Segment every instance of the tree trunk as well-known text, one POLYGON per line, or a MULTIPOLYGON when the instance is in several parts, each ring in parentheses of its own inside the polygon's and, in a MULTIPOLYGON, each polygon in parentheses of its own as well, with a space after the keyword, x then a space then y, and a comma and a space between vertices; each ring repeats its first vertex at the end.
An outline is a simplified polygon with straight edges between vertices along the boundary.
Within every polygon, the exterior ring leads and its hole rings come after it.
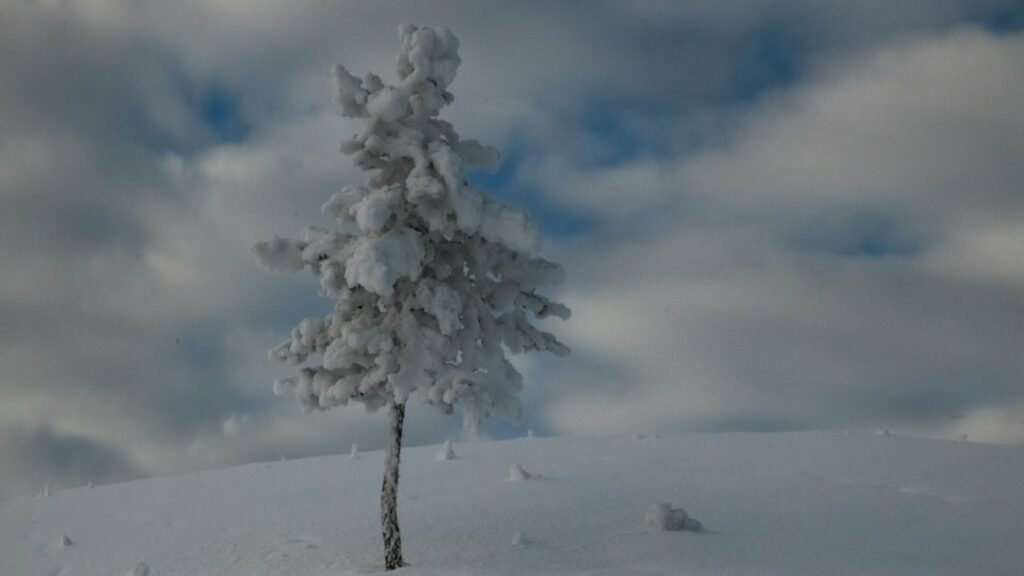
POLYGON ((381 501, 381 513, 386 570, 393 570, 403 566, 401 540, 397 512, 397 491, 399 479, 399 472, 401 443, 405 410, 404 404, 392 403, 390 407, 390 439, 386 452, 385 468, 382 486, 381 501))

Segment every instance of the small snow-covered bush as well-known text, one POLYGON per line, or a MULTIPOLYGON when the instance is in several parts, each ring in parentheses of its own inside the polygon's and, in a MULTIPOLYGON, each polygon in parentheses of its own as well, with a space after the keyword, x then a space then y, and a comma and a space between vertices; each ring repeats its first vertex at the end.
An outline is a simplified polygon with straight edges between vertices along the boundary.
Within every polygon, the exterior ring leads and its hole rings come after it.
POLYGON ((436 461, 447 461, 454 460, 456 457, 450 440, 446 440, 442 446, 441 450, 439 452, 436 456, 436 461))
POLYGON ((689 517, 683 508, 673 508, 669 504, 657 502, 652 505, 645 517, 645 525, 657 530, 664 531, 700 531, 702 528, 701 523, 695 519, 689 517))
POLYGON ((508 481, 524 481, 533 478, 533 475, 528 472, 524 470, 520 464, 515 464, 511 466, 510 465, 508 481))

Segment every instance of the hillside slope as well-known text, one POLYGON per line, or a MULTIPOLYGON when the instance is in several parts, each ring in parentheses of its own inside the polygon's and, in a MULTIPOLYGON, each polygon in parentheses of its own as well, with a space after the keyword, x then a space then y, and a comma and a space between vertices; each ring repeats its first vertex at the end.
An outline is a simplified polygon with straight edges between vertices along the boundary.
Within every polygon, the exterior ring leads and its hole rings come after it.
MULTIPOLYGON (((860 574, 990 576, 1021 574, 1024 566, 1024 449, 888 436, 830 433, 704 434, 642 439, 612 438, 555 438, 455 444, 456 460, 436 461, 437 446, 406 449, 399 502, 408 576, 443 574, 576 574, 603 575, 714 574, 801 575, 860 574), (643 516, 654 500, 684 507, 706 527, 703 533, 654 532, 644 526, 643 516), (509 482, 509 466, 517 463, 540 478, 509 482), (513 546, 516 531, 526 540, 513 546)), ((105 576, 125 574, 144 561, 153 575, 338 575, 382 572, 377 499, 383 458, 380 452, 260 464, 58 493, 0 506, 0 573, 4 576, 105 576), (60 546, 65 534, 74 544, 60 546)))

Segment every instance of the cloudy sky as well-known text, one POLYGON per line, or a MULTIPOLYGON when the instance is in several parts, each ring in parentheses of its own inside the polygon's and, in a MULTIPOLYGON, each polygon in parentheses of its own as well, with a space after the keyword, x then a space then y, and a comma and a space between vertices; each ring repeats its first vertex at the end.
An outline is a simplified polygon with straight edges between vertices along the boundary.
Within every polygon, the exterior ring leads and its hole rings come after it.
MULTIPOLYGON (((318 206, 341 186, 364 178, 336 148, 358 128, 332 108, 332 63, 393 78, 398 24, 448 25, 461 40, 462 63, 447 116, 466 138, 480 138, 504 151, 499 172, 471 174, 471 181, 531 210, 547 235, 545 253, 568 269, 560 295, 575 311, 571 321, 550 327, 575 351, 568 359, 533 357, 517 360, 527 380, 524 422, 491 424, 488 434, 596 434, 886 428, 906 433, 1024 443, 1024 4, 1004 0, 800 1, 388 2, 56 0, 0 0, 0 500, 54 488, 281 458, 381 447, 384 418, 355 407, 309 416, 271 393, 271 381, 288 371, 267 361, 265 351, 303 317, 327 313, 312 278, 273 275, 261 269, 248 251, 255 241, 324 222, 318 206)), ((412 444, 459 436, 459 421, 415 406, 407 420, 412 444)))

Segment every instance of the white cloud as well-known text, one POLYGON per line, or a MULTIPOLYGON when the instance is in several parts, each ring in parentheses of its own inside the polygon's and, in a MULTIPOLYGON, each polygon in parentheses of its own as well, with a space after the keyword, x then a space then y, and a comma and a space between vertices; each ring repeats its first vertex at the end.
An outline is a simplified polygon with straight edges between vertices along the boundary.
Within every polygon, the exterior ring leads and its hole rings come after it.
MULTIPOLYGON (((949 422, 986 405, 1019 399, 1022 364, 1019 353, 1024 236, 1023 171, 1004 160, 1024 148, 1024 117, 1012 103, 1024 90, 1024 38, 966 29, 937 38, 897 43, 858 69, 835 72, 817 82, 782 93, 745 114, 736 131, 717 146, 657 168, 674 176, 672 202, 658 204, 658 217, 636 216, 644 202, 613 177, 555 172, 550 185, 582 191, 569 199, 609 220, 603 243, 573 243, 560 254, 568 261, 573 319, 565 328, 565 341, 585 359, 611 359, 624 373, 570 366, 559 369, 572 386, 548 411, 549 426, 571 432, 737 427, 907 426, 939 433, 949 422), (639 231, 626 238, 614 235, 632 216, 639 231), (902 247, 901 233, 912 239, 913 247, 902 247), (581 179, 593 179, 593 187, 577 187, 581 179)), ((647 162, 605 171, 626 174, 650 169, 647 162)))
POLYGON ((904 43, 882 51, 854 72, 832 71, 833 79, 783 94, 751 112, 748 123, 725 147, 688 163, 682 184, 700 193, 762 211, 804 214, 833 209, 883 210, 916 219, 945 221, 947 213, 956 219, 966 210, 998 214, 1007 209, 1020 209, 1012 191, 1024 172, 1011 158, 1024 144, 1024 118, 1014 110, 1024 79, 1024 70, 1014 64, 1020 60, 1024 42, 1019 36, 997 37, 977 29, 964 29, 937 39, 904 43))

